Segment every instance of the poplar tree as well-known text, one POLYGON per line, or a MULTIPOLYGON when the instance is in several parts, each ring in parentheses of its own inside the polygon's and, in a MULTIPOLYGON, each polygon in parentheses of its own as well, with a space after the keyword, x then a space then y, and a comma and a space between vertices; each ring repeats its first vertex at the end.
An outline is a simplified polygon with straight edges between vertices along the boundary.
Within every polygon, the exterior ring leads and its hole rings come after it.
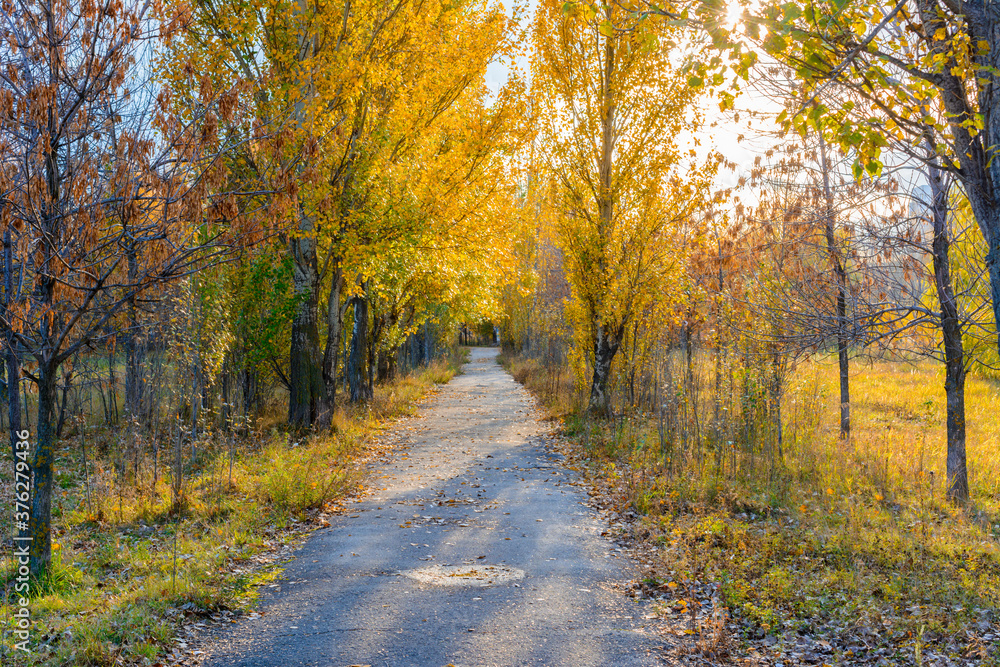
MULTIPOLYGON (((578 329, 585 340, 593 370, 590 382, 589 412, 606 416, 611 410, 608 388, 613 360, 621 347, 628 326, 672 262, 668 249, 670 232, 695 209, 707 190, 710 169, 691 168, 676 141, 679 135, 698 121, 692 105, 698 94, 689 84, 684 67, 673 64, 670 50, 660 47, 644 33, 614 29, 630 15, 617 2, 575 6, 566 12, 561 2, 547 1, 540 4, 533 29, 533 93, 539 125, 539 161, 551 180, 560 212, 556 227, 574 297, 578 329)), ((657 23, 652 30, 669 31, 669 26, 657 23)))

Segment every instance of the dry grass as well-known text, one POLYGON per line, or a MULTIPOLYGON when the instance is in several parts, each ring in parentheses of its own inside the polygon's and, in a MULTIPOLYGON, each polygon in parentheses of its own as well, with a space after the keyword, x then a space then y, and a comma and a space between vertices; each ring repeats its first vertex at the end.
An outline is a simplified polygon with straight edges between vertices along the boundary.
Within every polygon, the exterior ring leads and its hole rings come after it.
MULTIPOLYGON (((257 585, 276 577, 292 545, 361 481, 356 461, 390 419, 415 412, 417 402, 435 384, 449 381, 465 357, 458 351, 450 359, 437 361, 418 373, 377 388, 374 400, 364 407, 339 408, 328 431, 298 435, 274 429, 259 429, 235 444, 226 434, 207 434, 198 443, 184 443, 186 461, 181 497, 175 501, 169 465, 173 450, 164 445, 155 486, 152 459, 146 454, 126 470, 110 455, 90 455, 86 475, 74 440, 66 443, 58 464, 58 485, 54 502, 54 561, 47 579, 32 585, 32 655, 11 651, 12 592, 9 588, 0 608, 0 662, 5 665, 80 665, 151 664, 156 662, 186 614, 241 607, 255 598, 257 585)), ((10 573, 12 560, 5 549, 0 572, 10 573)), ((123 434, 101 433, 121 447, 123 434)))
POLYGON ((747 454, 731 443, 705 442, 698 456, 690 442, 685 453, 663 452, 653 416, 634 413, 612 422, 594 423, 579 415, 571 388, 555 388, 535 362, 507 359, 508 366, 565 420, 564 431, 576 445, 579 459, 623 515, 635 510, 639 515, 629 531, 644 544, 653 568, 649 586, 683 599, 684 591, 708 582, 717 584, 744 643, 770 634, 779 638, 771 652, 803 637, 822 639, 830 664, 872 664, 882 660, 900 664, 931 664, 948 659, 997 664, 993 650, 1000 638, 995 610, 1000 606, 1000 429, 998 389, 996 382, 969 377, 967 392, 968 450, 973 503, 958 509, 943 500, 945 445, 943 376, 932 363, 876 362, 855 364, 852 380, 853 436, 850 444, 838 441, 838 391, 835 365, 823 360, 798 367, 785 396, 783 457, 747 454))
POLYGON ((562 418, 572 413, 578 405, 578 398, 572 375, 565 366, 546 366, 537 359, 513 356, 506 354, 501 354, 498 359, 502 366, 507 369, 516 380, 527 387, 540 398, 550 418, 562 418))
MULTIPOLYGON (((873 468, 881 467, 883 480, 890 492, 910 495, 939 497, 943 494, 945 447, 945 420, 944 375, 941 365, 926 361, 915 363, 877 361, 857 364, 853 374, 852 399, 856 429, 852 444, 863 465, 873 468)), ((969 377, 966 389, 967 447, 971 490, 974 502, 990 512, 996 512, 1000 483, 1000 387, 995 380, 969 377)), ((829 364, 819 363, 801 369, 794 401, 803 393, 818 393, 820 442, 825 443, 828 454, 836 439, 835 411, 838 398, 835 373, 829 364)), ((844 479, 851 476, 848 469, 837 474, 844 479)))

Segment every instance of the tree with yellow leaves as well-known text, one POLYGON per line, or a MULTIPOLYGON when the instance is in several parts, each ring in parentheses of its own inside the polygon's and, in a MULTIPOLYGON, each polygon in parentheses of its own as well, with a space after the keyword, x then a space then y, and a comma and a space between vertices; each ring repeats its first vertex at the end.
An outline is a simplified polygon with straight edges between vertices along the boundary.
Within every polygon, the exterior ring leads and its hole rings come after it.
MULTIPOLYGON (((623 342, 628 324, 669 281, 669 275, 677 266, 670 233, 695 209, 707 188, 712 168, 690 170, 677 143, 678 136, 698 118, 692 106, 696 94, 688 84, 683 66, 675 62, 677 55, 659 47, 644 33, 618 31, 614 27, 627 18, 625 10, 613 2, 576 6, 564 13, 562 2, 542 1, 534 23, 532 82, 540 135, 538 158, 549 179, 556 212, 554 223, 573 293, 573 313, 578 334, 585 339, 593 369, 589 398, 589 412, 604 416, 611 411, 607 388, 613 361, 623 342)), ((674 30, 659 23, 655 30, 674 30)))
MULTIPOLYGON (((413 53, 408 72, 414 83, 374 96, 371 103, 377 108, 358 141, 351 182, 323 240, 326 254, 347 278, 354 313, 347 373, 353 402, 371 397, 371 364, 366 381, 364 350, 373 348, 369 337, 379 325, 373 320, 369 329, 364 322, 371 314, 370 288, 383 281, 378 268, 398 264, 398 260, 419 256, 413 267, 436 266, 439 282, 447 284, 446 276, 463 272, 463 266, 485 260, 496 252, 500 217, 486 219, 482 214, 504 199, 510 183, 505 160, 523 142, 525 109, 522 84, 515 78, 492 100, 485 85, 485 67, 497 52, 509 26, 495 17, 483 23, 456 24, 447 29, 454 35, 442 46, 426 45, 424 52, 413 53), (441 63, 450 63, 448 70, 440 71, 441 63)), ((340 329, 334 304, 340 302, 339 285, 331 280, 328 332, 340 329)), ((421 297, 452 292, 450 288, 417 293, 421 297)), ((332 333, 327 338, 327 351, 333 347, 337 337, 332 333)), ((335 376, 334 366, 327 375, 335 376)))
MULTIPOLYGON (((412 236, 411 230, 392 228, 402 218, 384 214, 408 183, 394 180, 400 173, 399 165, 414 154, 439 162, 465 161, 466 170, 481 171, 482 158, 497 148, 505 132, 481 134, 480 148, 466 152, 448 147, 463 144, 454 125, 447 127, 452 136, 442 150, 427 152, 427 143, 440 140, 443 121, 454 108, 482 109, 486 104, 483 81, 488 63, 513 48, 514 25, 499 4, 485 0, 395 0, 391 2, 348 2, 320 5, 284 0, 259 3, 252 13, 235 0, 205 0, 189 11, 186 37, 175 44, 167 74, 171 86, 181 91, 190 86, 173 73, 193 68, 208 72, 220 84, 240 87, 244 101, 257 107, 257 117, 250 146, 261 145, 244 159, 249 168, 267 173, 273 217, 279 220, 292 260, 297 309, 292 324, 288 379, 290 422, 301 426, 323 421, 330 411, 336 385, 344 317, 353 309, 354 379, 363 376, 363 351, 367 346, 366 256, 379 252, 381 240, 412 236), (327 286, 325 318, 319 318, 323 287, 327 286), (323 323, 327 331, 325 351, 320 344, 323 323)), ((355 382, 354 399, 365 400, 364 382, 355 382)), ((175 14, 188 10, 186 4, 173 2, 175 14)), ((408 221, 428 222, 432 216, 407 217, 408 221)))

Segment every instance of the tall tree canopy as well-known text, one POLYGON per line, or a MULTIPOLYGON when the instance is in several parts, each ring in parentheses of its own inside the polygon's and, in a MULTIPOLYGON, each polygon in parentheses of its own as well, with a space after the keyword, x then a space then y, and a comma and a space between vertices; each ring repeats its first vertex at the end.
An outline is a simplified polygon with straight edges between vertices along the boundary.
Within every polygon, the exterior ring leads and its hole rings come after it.
MULTIPOLYGON (((699 120, 693 105, 698 93, 688 83, 685 69, 671 60, 680 55, 645 39, 643 34, 609 29, 629 14, 615 2, 579 6, 566 13, 561 2, 541 2, 533 29, 532 86, 539 132, 538 165, 552 185, 557 211, 555 225, 572 287, 578 327, 584 332, 593 369, 589 402, 591 412, 607 415, 610 406, 607 388, 612 362, 622 344, 627 325, 666 284, 671 271, 678 268, 670 249, 672 234, 698 205, 708 188, 713 167, 693 168, 678 144, 680 134, 699 120)), ((656 29, 673 30, 660 23, 656 29)))

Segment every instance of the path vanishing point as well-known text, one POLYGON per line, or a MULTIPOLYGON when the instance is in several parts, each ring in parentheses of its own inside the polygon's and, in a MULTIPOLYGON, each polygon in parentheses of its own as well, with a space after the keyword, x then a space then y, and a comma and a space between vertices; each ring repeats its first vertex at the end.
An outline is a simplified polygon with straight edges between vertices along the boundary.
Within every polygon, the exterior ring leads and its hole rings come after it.
POLYGON ((625 596, 622 585, 636 574, 601 533, 606 529, 580 487, 566 483, 576 477, 539 437, 550 428, 538 419, 530 395, 497 364, 495 348, 474 348, 463 372, 423 405, 421 417, 402 426, 399 435, 409 446, 372 473, 373 492, 311 537, 288 566, 280 587, 263 592, 260 616, 232 626, 207 642, 207 667, 291 666, 455 667, 532 665, 625 667, 663 664, 663 644, 643 622, 644 604, 625 596))

